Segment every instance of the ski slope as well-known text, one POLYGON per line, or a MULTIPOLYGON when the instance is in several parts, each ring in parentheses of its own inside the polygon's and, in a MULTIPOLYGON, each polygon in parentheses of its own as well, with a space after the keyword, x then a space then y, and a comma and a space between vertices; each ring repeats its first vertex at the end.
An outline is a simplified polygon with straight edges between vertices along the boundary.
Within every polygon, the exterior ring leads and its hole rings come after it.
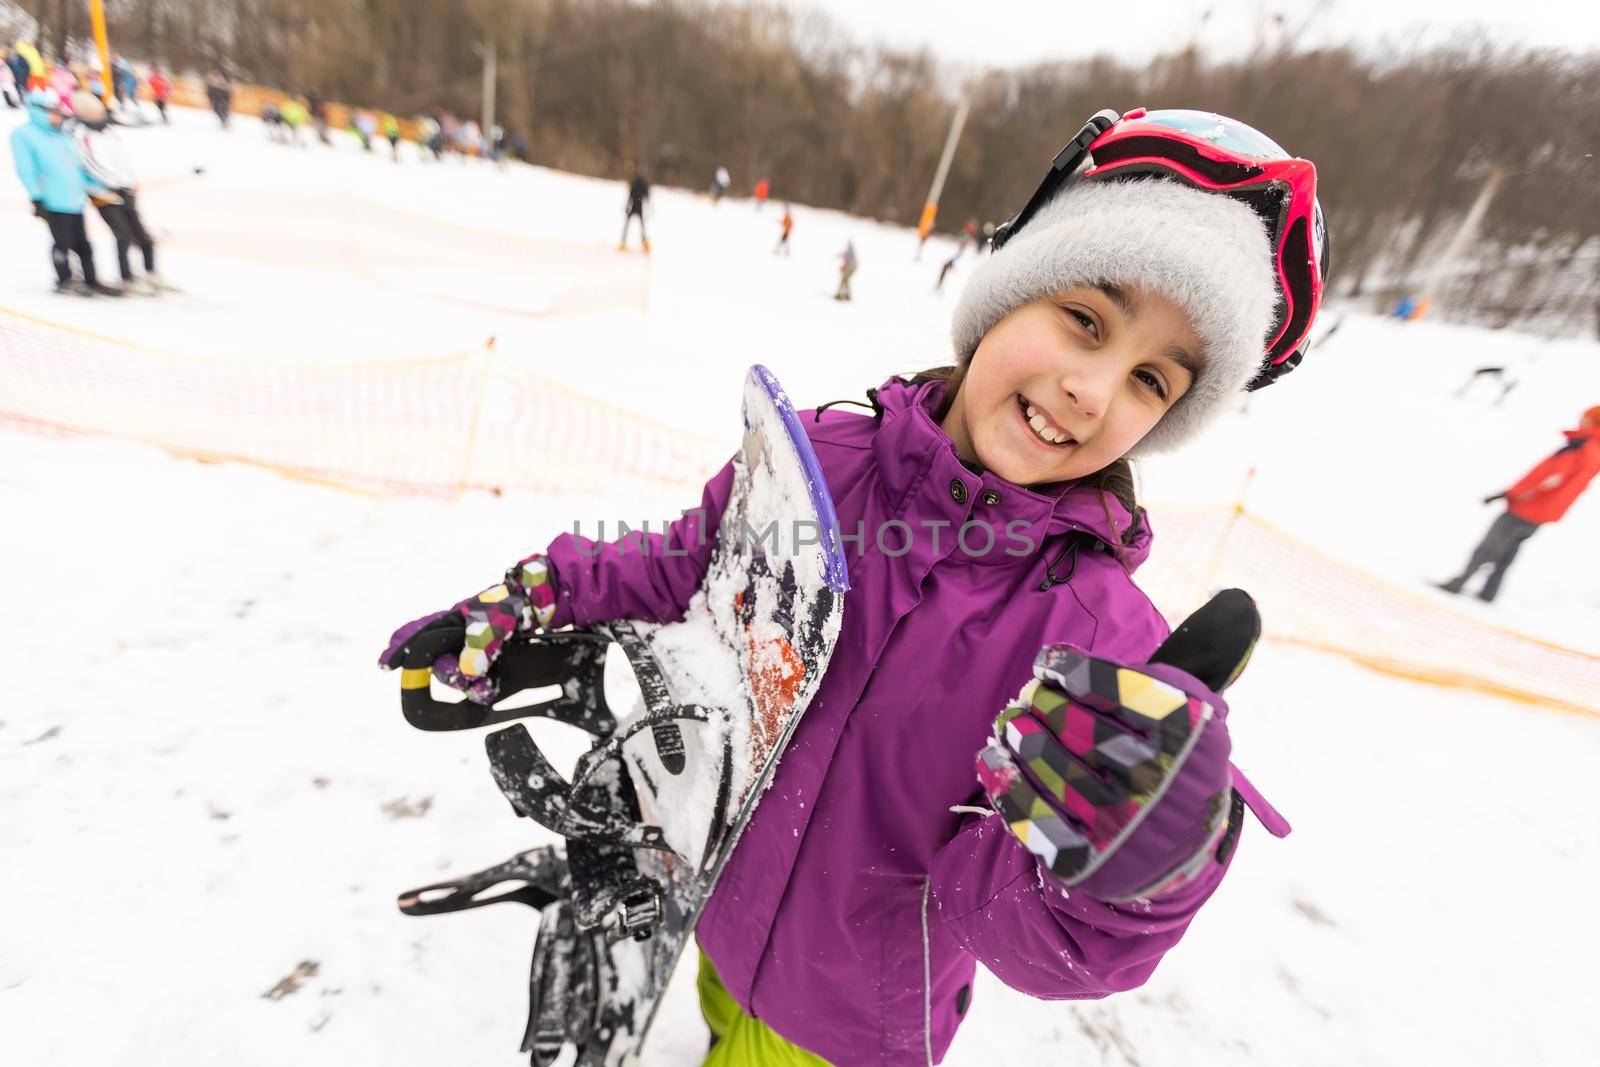
MULTIPOLYGON (((386 499, 309 484, 238 464, 199 464, 128 442, 0 430, 0 640, 16 664, 0 714, 0 853, 13 873, 0 888, 0 1062, 28 1067, 109 1060, 156 1065, 516 1064, 535 915, 513 908, 405 920, 392 905, 397 891, 500 860, 543 839, 542 830, 511 815, 488 776, 479 735, 420 735, 400 720, 395 679, 372 666, 393 625, 472 591, 576 520, 663 518, 698 500, 698 489, 386 499), (304 962, 292 992, 264 997, 304 962)), ((931 286, 949 246, 933 241, 917 262, 908 231, 797 205, 793 257, 772 257, 780 208, 662 189, 654 197, 651 257, 618 252, 623 186, 529 167, 387 159, 387 151, 273 145, 250 118, 221 134, 209 115, 177 109, 174 127, 127 130, 167 276, 185 290, 170 298, 87 301, 50 295, 45 239, 14 180, 0 177, 0 308, 196 358, 358 362, 450 354, 495 337, 497 353, 620 409, 733 443, 743 368, 766 362, 801 406, 856 396, 889 374, 944 362, 948 316, 971 256, 936 296, 931 286), (852 304, 832 301, 836 256, 850 238, 862 259, 852 304)), ((1049 1060, 1077 1065, 1587 1063, 1600 1037, 1587 997, 1600 924, 1583 891, 1600 866, 1591 769, 1600 753, 1600 721, 1381 676, 1313 652, 1267 643, 1231 695, 1238 762, 1297 826, 1285 842, 1248 828, 1231 878, 1145 988, 1101 1003, 1038 1003, 982 976, 948 1065, 1049 1060)), ((1600 346, 1351 314, 1304 366, 1184 455, 1147 463, 1142 476, 1160 541, 1162 507, 1232 503, 1248 478, 1250 508, 1322 550, 1463 611, 1573 646, 1600 648, 1599 490, 1527 544, 1494 607, 1446 600, 1423 583, 1454 572, 1494 514, 1477 503, 1548 453, 1585 405, 1600 403, 1600 346), (1454 395, 1474 366, 1506 364, 1521 383, 1498 407, 1488 391, 1454 395)), ((705 1044, 689 973, 679 973, 648 1063, 697 1065, 705 1044)), ((535 724, 549 750, 577 754, 578 738, 535 724)), ((92 220, 102 274, 114 274, 108 235, 92 220)))

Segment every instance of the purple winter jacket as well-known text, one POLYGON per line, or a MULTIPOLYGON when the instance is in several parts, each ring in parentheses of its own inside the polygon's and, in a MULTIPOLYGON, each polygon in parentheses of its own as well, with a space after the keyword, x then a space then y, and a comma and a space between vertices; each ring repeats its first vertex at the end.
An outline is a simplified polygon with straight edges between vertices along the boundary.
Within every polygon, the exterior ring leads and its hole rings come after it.
MULTIPOLYGON (((1057 887, 998 819, 951 809, 981 803, 973 763, 1000 709, 1030 677, 1033 657, 1046 642, 1071 642, 1099 655, 1141 663, 1168 634, 1168 625, 1128 575, 1149 553, 1149 528, 1122 547, 1109 521, 1126 530, 1131 518, 1114 500, 1088 488, 1044 495, 966 468, 933 418, 945 383, 912 386, 893 378, 878 391, 883 418, 835 410, 801 413, 838 511, 851 575, 841 634, 827 673, 703 914, 696 936, 736 1002, 783 1037, 839 1066, 927 1064, 942 1059, 969 1001, 977 961, 1015 989, 1046 999, 1094 999, 1142 985, 1221 880, 1225 867, 1215 862, 1186 888, 1148 905, 1112 905, 1057 887), (896 518, 917 531, 906 553, 893 532, 880 550, 872 531, 896 518), (961 546, 954 532, 970 519, 987 521, 998 537, 991 552, 976 529, 961 546), (868 536, 850 541, 860 521, 868 536)), ((635 534, 605 546, 564 534, 547 550, 559 585, 555 627, 627 617, 669 622, 680 617, 703 575, 732 478, 730 464, 704 490, 703 515, 681 519, 663 536, 635 534)))

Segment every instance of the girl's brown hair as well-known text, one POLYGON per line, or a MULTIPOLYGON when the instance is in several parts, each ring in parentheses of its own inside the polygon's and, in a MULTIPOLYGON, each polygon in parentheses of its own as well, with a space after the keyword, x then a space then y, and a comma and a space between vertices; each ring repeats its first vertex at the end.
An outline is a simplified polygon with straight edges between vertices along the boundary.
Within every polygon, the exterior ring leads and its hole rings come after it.
MULTIPOLYGON (((1109 524, 1123 546, 1131 543, 1142 527, 1143 514, 1137 503, 1132 463, 1127 458, 1120 458, 1098 471, 1079 479, 1078 484, 1099 490, 1109 524), (1132 518, 1128 530, 1121 530, 1105 499, 1108 495, 1118 501, 1132 518)), ((913 384, 937 380, 944 381, 948 384, 934 417, 936 422, 942 422, 962 383, 966 370, 965 366, 944 365, 921 371, 909 376, 913 384)))

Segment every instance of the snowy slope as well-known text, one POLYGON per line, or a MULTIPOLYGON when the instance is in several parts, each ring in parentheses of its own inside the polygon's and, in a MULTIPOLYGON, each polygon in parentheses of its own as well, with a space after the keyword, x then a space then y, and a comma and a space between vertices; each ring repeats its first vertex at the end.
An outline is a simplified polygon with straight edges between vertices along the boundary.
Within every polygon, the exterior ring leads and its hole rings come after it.
MULTIPOLYGON (((468 592, 578 518, 663 516, 699 498, 694 487, 620 499, 603 488, 559 497, 470 495, 456 502, 363 497, 238 466, 193 464, 124 442, 0 432, 0 641, 18 665, 0 709, 0 852, 13 874, 0 889, 0 1063, 355 1064, 515 1063, 534 915, 511 908, 408 921, 391 907, 398 890, 501 859, 542 839, 538 828, 512 818, 488 776, 478 735, 423 736, 402 725, 391 678, 371 666, 392 625, 468 592), (281 1000, 262 997, 304 960, 317 969, 281 1000)), ((201 114, 179 111, 174 128, 129 130, 168 274, 187 290, 169 301, 78 302, 48 296, 44 241, 15 183, 0 178, 0 306, 145 344, 222 359, 384 359, 453 352, 496 335, 497 350, 555 379, 650 417, 733 442, 741 369, 766 361, 802 405, 854 395, 891 372, 940 363, 960 269, 941 297, 929 292, 944 250, 931 244, 918 264, 906 231, 798 207, 793 259, 771 257, 778 211, 663 189, 656 197, 651 260, 610 251, 621 222, 621 186, 525 167, 392 165, 383 155, 270 145, 249 119, 224 136, 201 114), (831 301, 834 256, 849 236, 863 261, 853 305, 831 301)), ((1600 925, 1580 894, 1600 863, 1589 771, 1600 751, 1600 723, 1386 678, 1311 653, 1267 645, 1233 694, 1239 761, 1298 828, 1282 843, 1251 827, 1230 880, 1144 990, 1096 1005, 1036 1003, 984 977, 947 1064, 1042 1059, 1078 1064, 1585 1063, 1600 1036, 1583 996, 1600 925)), ((1228 503, 1253 465, 1252 508, 1312 543, 1404 584, 1450 572, 1492 514, 1476 504, 1558 444, 1557 431, 1600 396, 1600 347, 1353 316, 1304 367, 1189 454, 1148 465, 1146 493, 1159 504, 1228 503), (1501 407, 1451 395, 1474 365, 1515 364, 1524 380, 1501 407)), ((1597 493, 1529 544, 1489 617, 1579 645, 1600 634, 1600 578, 1591 563, 1600 510, 1597 493)), ((705 1039, 688 982, 679 979, 651 1063, 696 1064, 705 1039)), ((545 726, 552 748, 577 742, 545 726)))

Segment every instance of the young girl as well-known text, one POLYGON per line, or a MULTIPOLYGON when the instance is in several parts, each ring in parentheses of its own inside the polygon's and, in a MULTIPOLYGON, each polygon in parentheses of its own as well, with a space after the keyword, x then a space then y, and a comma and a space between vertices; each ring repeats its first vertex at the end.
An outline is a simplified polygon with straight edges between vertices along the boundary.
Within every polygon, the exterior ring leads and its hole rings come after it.
MULTIPOLYGON (((996 234, 994 254, 975 270, 954 313, 955 365, 869 390, 872 415, 822 409, 801 413, 845 531, 851 587, 831 664, 699 921, 700 997, 715 1042, 707 1064, 924 1064, 941 1060, 968 1005, 978 961, 1010 986, 1047 1000, 1096 998, 1142 985, 1225 875, 1246 802, 1275 834, 1288 828, 1228 763, 1222 689, 1242 663, 1249 638, 1211 684, 1151 659, 1169 628, 1130 577, 1151 549, 1151 526, 1132 498, 1128 457, 1181 447, 1249 385, 1269 382, 1299 361, 1320 297, 1325 252, 1312 170, 1248 127, 1210 114, 1139 111, 1122 118, 1102 111, 1069 146, 1027 207, 996 234), (1220 786, 1208 791, 1182 779, 1167 742, 1172 718, 1143 733, 1128 724, 1161 718, 1153 694, 1204 717, 1220 786), (1027 680, 1042 645, 1048 676, 996 720, 996 714, 1027 680), (1108 678, 1122 706, 1105 705, 1108 678)), ((509 570, 506 584, 447 613, 449 624, 489 620, 493 639, 435 661, 436 675, 483 701, 495 698, 490 665, 509 632, 625 618, 678 619, 700 582, 732 479, 731 465, 707 484, 702 507, 666 532, 602 546, 569 534, 509 570)), ((1215 636, 1196 618, 1184 634, 1203 646, 1215 636)), ((417 628, 398 633, 387 661, 417 628)))
POLYGON ((123 291, 150 296, 170 288, 156 270, 155 245, 139 213, 137 183, 127 147, 118 134, 103 103, 87 90, 80 90, 72 95, 71 104, 77 119, 72 129, 72 135, 85 171, 116 196, 92 198, 103 220, 114 236, 123 291), (130 258, 135 247, 142 255, 144 274, 141 278, 133 273, 130 258))

